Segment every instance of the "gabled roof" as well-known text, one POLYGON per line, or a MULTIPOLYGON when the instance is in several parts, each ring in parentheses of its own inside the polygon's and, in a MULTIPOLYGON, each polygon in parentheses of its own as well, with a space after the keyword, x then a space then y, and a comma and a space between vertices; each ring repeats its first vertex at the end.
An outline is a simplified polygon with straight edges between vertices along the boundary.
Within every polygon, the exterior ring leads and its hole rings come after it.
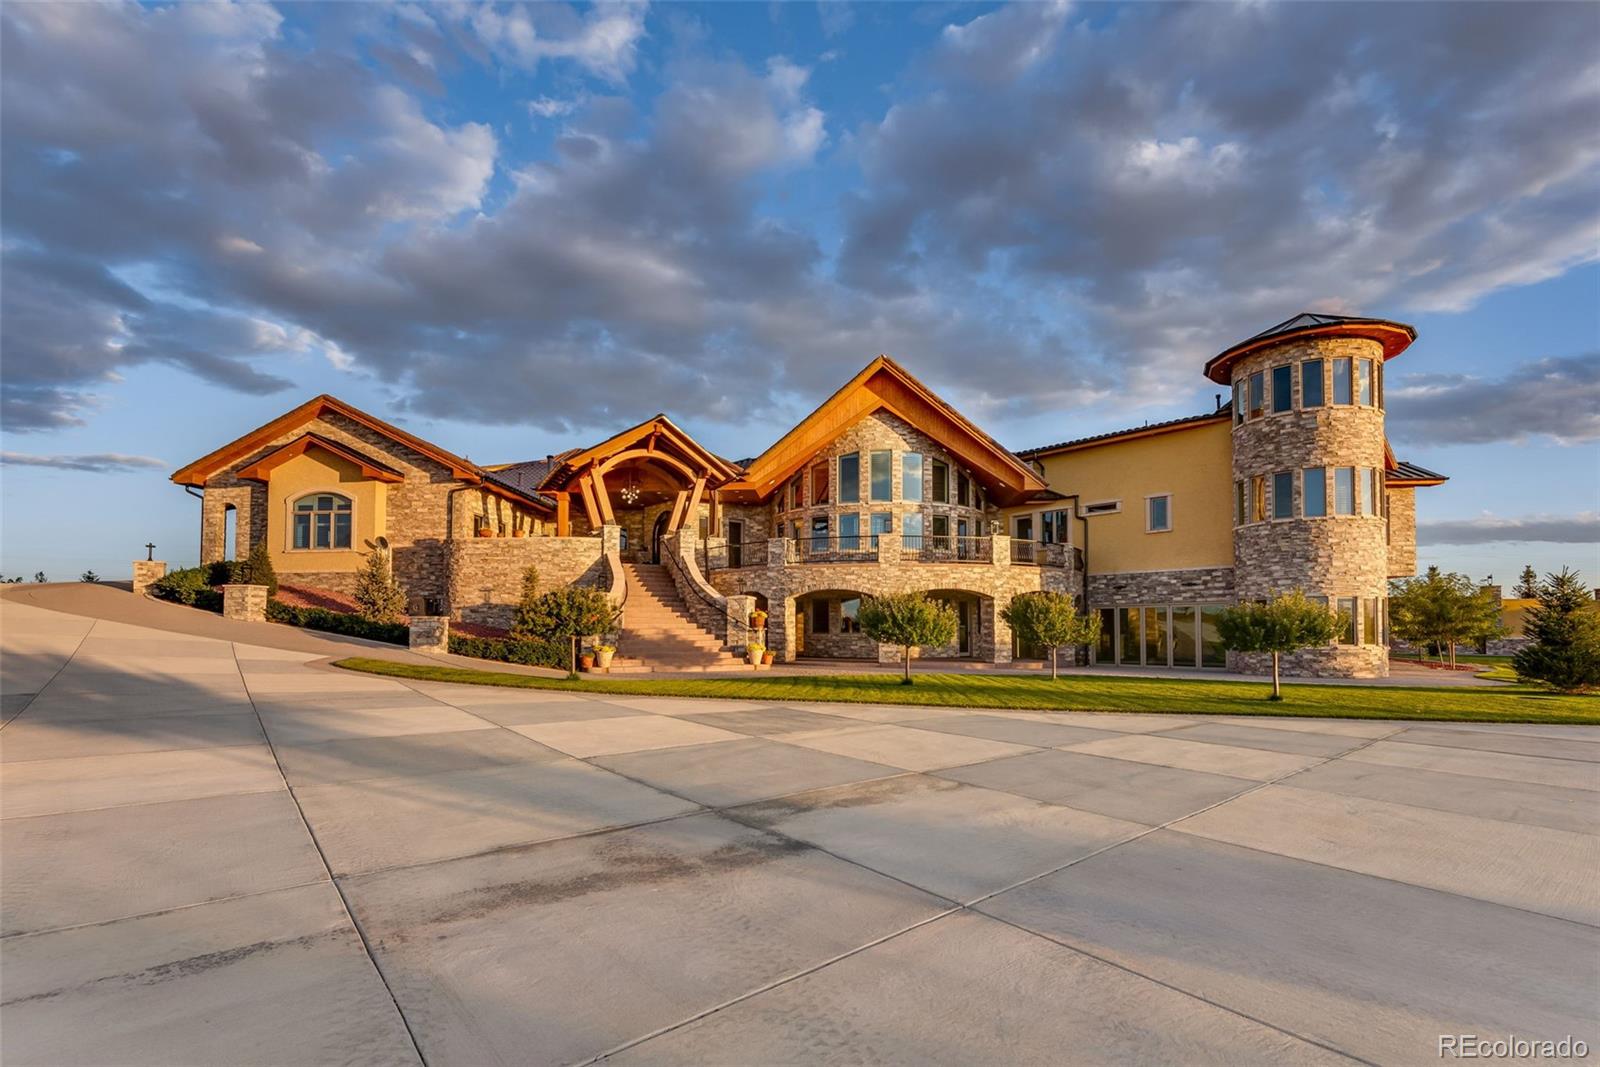
POLYGON ((312 447, 329 453, 358 467, 367 478, 388 483, 403 482, 403 475, 391 467, 362 454, 349 447, 317 434, 308 432, 294 440, 262 456, 246 467, 239 470, 237 476, 246 480, 265 481, 270 471, 291 459, 304 454, 312 447))
MULTIPOLYGON (((658 414, 586 449, 573 449, 544 461, 547 469, 537 485, 538 490, 564 490, 571 479, 592 463, 599 463, 641 444, 651 451, 666 445, 708 472, 708 486, 716 488, 738 477, 740 472, 737 467, 701 446, 663 414, 658 414)), ((512 466, 530 468, 523 476, 533 473, 532 468, 540 461, 512 466)))
POLYGON ((884 409, 927 434, 963 461, 984 484, 987 491, 1001 504, 1020 502, 1047 488, 1037 473, 949 405, 888 356, 880 355, 772 446, 745 465, 742 479, 727 486, 728 490, 744 490, 763 500, 787 481, 820 450, 861 419, 884 409))
POLYGON ((1385 480, 1387 485, 1394 487, 1415 486, 1435 486, 1447 481, 1448 477, 1407 461, 1396 461, 1395 465, 1388 472, 1385 480))
POLYGON ((182 485, 202 487, 209 478, 281 437, 325 415, 332 413, 364 427, 448 469, 453 477, 546 510, 551 509, 547 500, 501 483, 482 467, 403 430, 330 395, 323 393, 185 466, 171 476, 171 480, 182 485))
POLYGON ((1416 332, 1413 326, 1389 320, 1303 312, 1270 327, 1232 346, 1208 361, 1204 369, 1205 376, 1220 384, 1230 384, 1229 368, 1240 358, 1260 349, 1292 339, 1343 336, 1359 337, 1377 341, 1382 345, 1385 360, 1394 358, 1415 340, 1416 332))
POLYGON ((1218 422, 1227 422, 1231 417, 1231 401, 1225 403, 1215 411, 1104 433, 1018 451, 1017 456, 1030 459, 1099 445, 1122 439, 1136 439, 1218 422))

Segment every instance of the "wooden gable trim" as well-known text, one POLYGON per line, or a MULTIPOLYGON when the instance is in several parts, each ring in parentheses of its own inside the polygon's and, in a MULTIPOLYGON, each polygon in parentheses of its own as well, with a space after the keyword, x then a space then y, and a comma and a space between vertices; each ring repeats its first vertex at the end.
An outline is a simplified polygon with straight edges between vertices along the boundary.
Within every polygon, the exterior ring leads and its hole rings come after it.
POLYGON ((331 396, 324 393, 178 470, 170 478, 178 484, 203 487, 208 478, 294 429, 332 412, 375 432, 449 469, 453 477, 475 484, 482 482, 482 471, 474 464, 331 396))
POLYGON ((1047 488, 1038 475, 888 357, 879 356, 752 463, 741 479, 727 488, 764 498, 782 486, 816 454, 861 419, 884 409, 933 438, 988 483, 985 488, 1003 497, 1024 498, 1047 488))
POLYGON ((575 480, 594 466, 603 472, 612 469, 622 458, 646 458, 658 460, 683 472, 692 482, 700 469, 705 471, 711 484, 719 486, 737 478, 740 473, 736 467, 702 447, 664 415, 657 415, 594 446, 568 455, 544 480, 540 489, 559 490, 570 488, 575 480))
POLYGON ((308 432, 295 440, 263 456, 237 472, 238 478, 265 482, 272 470, 293 458, 303 455, 311 449, 319 449, 358 467, 364 476, 370 479, 391 484, 404 481, 402 474, 345 446, 316 434, 308 432))

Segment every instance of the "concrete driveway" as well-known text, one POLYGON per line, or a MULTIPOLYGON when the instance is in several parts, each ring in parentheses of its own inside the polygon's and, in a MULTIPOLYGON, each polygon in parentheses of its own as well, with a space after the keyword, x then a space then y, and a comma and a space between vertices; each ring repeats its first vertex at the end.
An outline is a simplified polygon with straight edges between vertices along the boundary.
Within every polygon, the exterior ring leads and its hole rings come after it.
POLYGON ((1600 731, 1578 727, 1444 725, 642 700, 408 684, 310 667, 314 655, 0 603, 2 913, 0 1055, 6 1063, 576 1063, 1150 1063, 1438 1062, 1440 1034, 1600 1042, 1600 731))

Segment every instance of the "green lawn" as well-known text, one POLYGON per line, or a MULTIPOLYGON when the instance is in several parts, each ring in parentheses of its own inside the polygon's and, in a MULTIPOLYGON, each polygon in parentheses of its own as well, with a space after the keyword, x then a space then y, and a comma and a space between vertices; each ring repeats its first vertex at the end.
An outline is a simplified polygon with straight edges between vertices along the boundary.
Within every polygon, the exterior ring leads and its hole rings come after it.
POLYGON ((1283 703, 1267 702, 1268 683, 1073 675, 1056 681, 1040 676, 923 673, 912 686, 901 685, 898 675, 766 675, 730 678, 615 678, 591 675, 577 681, 447 666, 420 665, 357 657, 335 662, 340 668, 405 679, 603 694, 769 700, 784 702, 843 702, 1040 710, 1296 716, 1496 722, 1600 724, 1600 697, 1555 695, 1523 685, 1469 688, 1285 685, 1283 703))

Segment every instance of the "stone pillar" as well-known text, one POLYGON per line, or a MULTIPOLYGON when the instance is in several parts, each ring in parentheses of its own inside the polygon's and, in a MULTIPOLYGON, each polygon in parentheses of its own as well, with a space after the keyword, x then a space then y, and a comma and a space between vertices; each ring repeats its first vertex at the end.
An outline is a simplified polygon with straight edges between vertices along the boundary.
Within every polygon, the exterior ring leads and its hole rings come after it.
POLYGON ((796 657, 792 632, 794 626, 795 598, 791 596, 779 599, 774 597, 769 604, 769 615, 766 634, 767 638, 767 650, 774 652, 775 662, 792 662, 796 657))
POLYGON ((137 561, 133 562, 133 571, 132 590, 135 595, 144 595, 151 585, 165 576, 167 565, 165 561, 137 561))
POLYGON ((748 643, 757 633, 748 624, 749 615, 755 610, 756 601, 754 597, 749 595, 731 595, 726 598, 728 607, 728 631, 725 644, 730 648, 741 651, 745 649, 748 643))
POLYGON ((900 566, 904 555, 903 548, 903 535, 901 531, 892 531, 878 536, 877 562, 881 566, 900 566))
POLYGON ((604 524, 601 528, 602 554, 620 553, 621 547, 621 526, 616 524, 604 524))
POLYGON ((788 539, 774 537, 767 540, 767 566, 772 567, 783 567, 787 565, 788 557, 788 539))
MULTIPOLYGON (((989 661, 998 664, 1008 664, 1012 662, 1013 635, 1010 626, 1005 621, 1001 613, 1009 602, 1010 597, 1004 594, 991 597, 979 598, 978 609, 981 617, 985 641, 993 643, 989 661)), ((1004 538, 1008 543, 1001 551, 1009 559, 1009 538, 1004 538)))
POLYGON ((994 534, 990 536, 991 546, 991 563, 996 566, 1010 566, 1012 562, 1011 555, 1011 537, 1001 534, 994 534))
POLYGON ((412 616, 409 626, 409 647, 414 651, 437 654, 448 653, 449 621, 448 616, 412 616))
POLYGON ((265 621, 265 613, 269 591, 265 585, 227 584, 220 587, 223 594, 223 614, 225 618, 247 621, 265 621))

